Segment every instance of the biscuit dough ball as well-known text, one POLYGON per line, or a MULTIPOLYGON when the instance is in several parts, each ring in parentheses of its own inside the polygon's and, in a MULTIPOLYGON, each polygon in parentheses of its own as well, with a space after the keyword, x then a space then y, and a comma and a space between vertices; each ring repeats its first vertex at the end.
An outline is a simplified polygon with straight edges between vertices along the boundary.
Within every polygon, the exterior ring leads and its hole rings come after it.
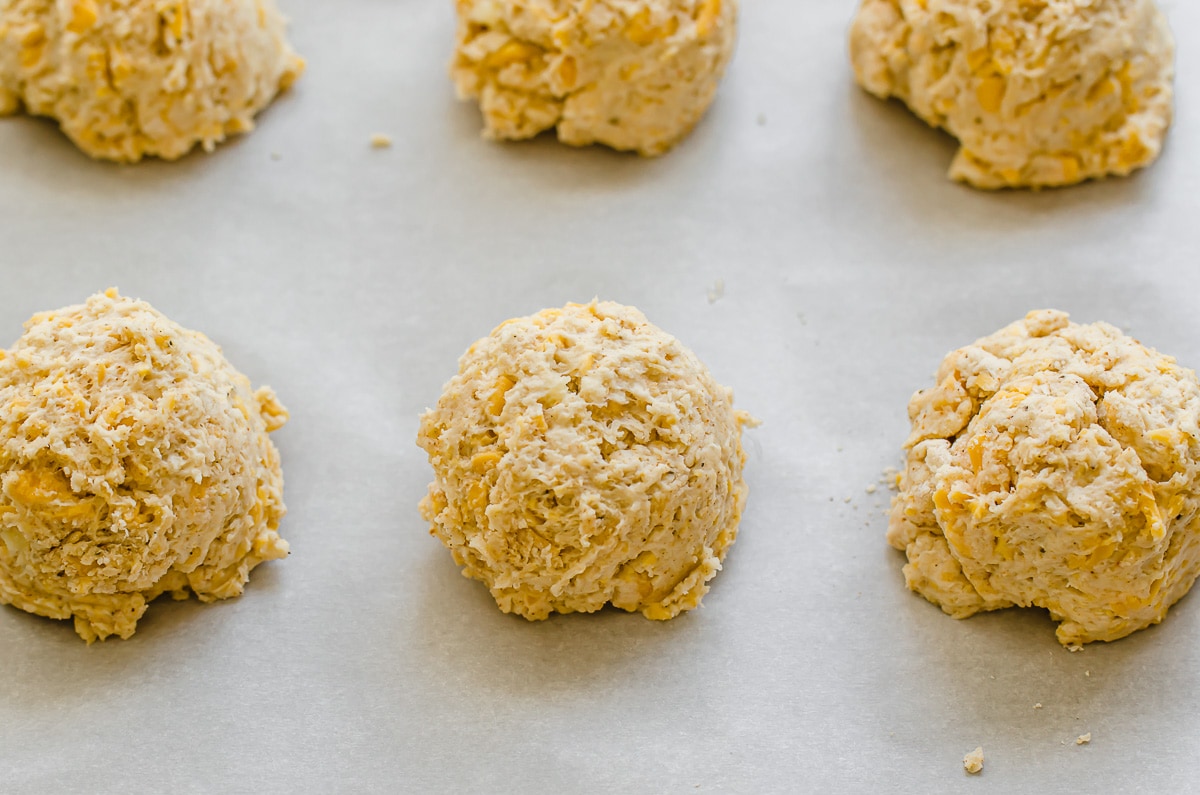
POLYGON ((1174 42, 1163 15, 1152 0, 863 0, 850 34, 850 54, 859 84, 877 97, 902 99, 918 117, 958 138, 961 145, 949 176, 979 188, 1064 186, 1108 175, 1126 175, 1158 158, 1172 115, 1174 42))
POLYGON ((1162 620, 1169 607, 1189 591, 1200 569, 1200 386, 1194 373, 1104 323, 1073 324, 1063 312, 1040 311, 945 357, 937 375, 936 387, 914 394, 908 409, 912 422, 907 465, 892 510, 887 540, 909 558, 904 570, 908 586, 957 618, 1015 605, 1045 607, 1059 624, 1056 636, 1065 645, 1114 640, 1162 620))
POLYGON ((563 143, 580 146, 597 143, 650 156, 664 153, 689 133, 710 105, 735 45, 737 4, 731 0, 457 0, 458 34, 452 73, 460 99, 478 99, 485 121, 485 136, 496 139, 526 139, 554 127, 563 143))
POLYGON ((537 621, 552 613, 595 612, 608 604, 661 621, 698 606, 735 536, 747 493, 743 472, 742 426, 753 420, 732 407, 732 393, 717 383, 694 354, 631 307, 593 301, 508 321, 469 348, 434 409, 422 415, 418 443, 428 454, 436 476, 420 510, 467 576, 485 583, 501 609, 537 621))
POLYGON ((16 112, 22 105, 29 113, 56 118, 67 136, 90 157, 132 163, 149 156, 176 160, 200 144, 208 152, 229 135, 252 131, 255 115, 301 74, 304 64, 285 39, 285 23, 273 0, 0 0, 0 114, 16 112))
POLYGON ((150 601, 166 591, 181 600, 191 591, 205 602, 241 595, 251 569, 263 561, 284 557, 289 548, 276 531, 284 511, 279 456, 266 433, 282 426, 288 415, 268 387, 253 392, 247 379, 231 367, 217 346, 200 333, 183 329, 143 302, 129 300, 111 290, 80 305, 33 316, 14 347, 0 357, 0 531, 0 601, 56 620, 73 617, 77 633, 89 642, 113 635, 128 639, 150 601))

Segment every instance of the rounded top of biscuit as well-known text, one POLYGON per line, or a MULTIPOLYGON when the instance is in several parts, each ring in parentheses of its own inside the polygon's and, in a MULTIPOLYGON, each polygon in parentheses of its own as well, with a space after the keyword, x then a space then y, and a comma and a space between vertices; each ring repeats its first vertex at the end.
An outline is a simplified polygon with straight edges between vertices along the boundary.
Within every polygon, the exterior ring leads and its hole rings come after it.
POLYGON ((732 542, 745 496, 739 430, 748 417, 733 410, 730 390, 720 386, 694 354, 631 307, 605 302, 569 305, 508 321, 470 347, 434 409, 422 416, 419 443, 429 454, 437 479, 422 509, 469 575, 485 580, 504 609, 539 619, 550 612, 593 611, 608 603, 666 618, 696 604, 726 547, 732 542))
POLYGON ((0 559, 10 574, 46 599, 151 591, 168 572, 189 573, 202 564, 218 536, 237 537, 267 527, 262 544, 284 544, 273 533, 284 510, 278 499, 278 459, 265 434, 285 423, 288 414, 268 388, 253 392, 247 379, 228 364, 218 347, 202 334, 184 329, 144 302, 131 300, 110 289, 80 305, 34 315, 13 347, 0 355, 0 403, 8 407, 0 424, 0 559))

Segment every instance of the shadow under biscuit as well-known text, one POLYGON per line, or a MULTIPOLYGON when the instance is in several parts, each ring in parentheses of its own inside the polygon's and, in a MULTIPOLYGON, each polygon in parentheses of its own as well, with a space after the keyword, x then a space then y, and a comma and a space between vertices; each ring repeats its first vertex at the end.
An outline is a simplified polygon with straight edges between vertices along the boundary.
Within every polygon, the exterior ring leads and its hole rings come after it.
POLYGON ((919 596, 903 589, 902 553, 890 551, 887 556, 895 561, 896 599, 885 607, 895 619, 884 664, 868 665, 861 684, 871 692, 898 694, 876 700, 873 718, 878 731, 888 732, 890 743, 906 754, 923 755, 934 737, 949 733, 962 738, 960 754, 975 745, 1058 749, 1064 741, 1101 726, 1118 710, 1122 725, 1133 726, 1166 709, 1176 693, 1189 692, 1200 684, 1195 653, 1189 626, 1196 623, 1196 599, 1183 598, 1162 623, 1111 643, 1095 642, 1071 653, 1057 642, 1048 611, 1037 608, 1007 608, 956 621, 919 596))
POLYGON ((1158 176, 1156 167, 1140 170, 1131 176, 1089 181, 1076 186, 1038 190, 1018 189, 983 191, 953 181, 946 175, 959 143, 945 131, 931 128, 897 99, 880 101, 848 80, 844 108, 851 134, 847 137, 855 184, 871 184, 872 190, 862 192, 916 226, 950 226, 964 229, 984 228, 997 233, 1013 233, 1059 224, 1066 220, 1086 220, 1118 213, 1125 219, 1131 207, 1143 202, 1158 176))
POLYGON ((421 573, 418 613, 411 624, 412 636, 394 638, 408 646, 407 653, 420 656, 422 670, 443 672, 435 678, 461 686, 464 698, 473 690, 521 699, 590 700, 632 681, 650 682, 670 674, 672 658, 697 653, 706 617, 689 613, 661 623, 610 606, 591 614, 553 614, 544 621, 531 622, 519 616, 502 613, 482 583, 464 578, 445 550, 431 541, 421 573))

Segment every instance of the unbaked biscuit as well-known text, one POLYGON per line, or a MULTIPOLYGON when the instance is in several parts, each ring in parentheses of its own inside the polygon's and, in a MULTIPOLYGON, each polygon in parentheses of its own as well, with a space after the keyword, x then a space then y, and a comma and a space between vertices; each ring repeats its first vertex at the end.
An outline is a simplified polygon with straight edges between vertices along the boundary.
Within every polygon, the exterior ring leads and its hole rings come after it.
POLYGON ((267 434, 283 425, 288 415, 269 387, 253 391, 247 379, 231 367, 217 346, 200 333, 183 329, 144 303, 124 298, 111 290, 80 305, 33 316, 16 345, 0 355, 0 573, 0 602, 55 619, 74 618, 76 632, 89 642, 110 636, 131 637, 149 602, 166 592, 181 600, 191 592, 206 602, 240 595, 252 569, 261 562, 286 556, 289 547, 276 532, 284 511, 279 455, 267 434))
POLYGON ((524 139, 554 128, 560 141, 573 145, 601 144, 650 156, 664 153, 689 133, 709 107, 735 46, 737 7, 735 0, 458 0, 457 47, 451 72, 460 98, 479 100, 488 138, 524 139))
POLYGON ((913 430, 907 441, 908 463, 892 506, 888 541, 908 555, 904 573, 909 586, 956 618, 1014 605, 1045 607, 1059 624, 1056 636, 1065 645, 1114 640, 1163 620, 1170 606, 1188 592, 1200 571, 1200 388, 1195 373, 1105 324, 1073 324, 1065 313, 1042 310, 945 357, 934 388, 916 393, 908 406, 913 430))
POLYGON ((717 384, 695 355, 632 308, 606 302, 545 311, 506 322, 468 349, 434 409, 422 415, 418 444, 427 451, 435 476, 420 510, 467 576, 484 582, 501 609, 536 621, 552 613, 593 612, 608 604, 655 619, 668 619, 698 606, 736 535, 747 493, 741 432, 749 417, 733 408, 731 391, 717 384))
POLYGON ((981 188, 1064 186, 1109 175, 1126 175, 1158 158, 1172 115, 1174 42, 1164 16, 1152 0, 1058 0, 1049 3, 1018 0, 863 0, 850 32, 850 55, 859 84, 876 96, 901 98, 919 118, 956 136, 961 145, 950 169, 951 177, 981 188))
POLYGON ((0 0, 0 115, 24 108, 31 114, 56 118, 65 134, 92 158, 134 163, 147 155, 176 160, 198 145, 209 151, 228 136, 253 130, 255 116, 302 73, 304 64, 285 39, 285 22, 272 0, 0 0))

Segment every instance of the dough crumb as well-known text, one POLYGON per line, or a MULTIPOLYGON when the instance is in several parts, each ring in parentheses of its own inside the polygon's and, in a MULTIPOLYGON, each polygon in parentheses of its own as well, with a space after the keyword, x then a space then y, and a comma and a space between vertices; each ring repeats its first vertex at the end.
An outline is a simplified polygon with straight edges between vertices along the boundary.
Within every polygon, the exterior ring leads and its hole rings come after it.
POLYGON ((876 484, 868 484, 865 488, 866 494, 874 494, 877 490, 876 484))
POLYGON ((421 416, 418 444, 427 452, 435 477, 419 510, 467 576, 485 583, 502 611, 537 621, 557 613, 594 612, 608 604, 661 621, 698 607, 736 537, 747 494, 741 434, 753 418, 733 408, 731 391, 719 385, 699 359, 676 339, 649 323, 639 310, 614 303, 592 301, 505 322, 469 347, 435 407, 421 416))
POLYGON ((1089 732, 1084 734, 1077 737, 1076 741, 1076 745, 1082 745, 1090 743, 1092 739, 1092 734, 1089 732))
POLYGON ((1017 605, 1043 607, 1058 621, 1057 638, 1069 651, 1078 652, 1087 642, 1116 640, 1163 620, 1171 606, 1190 590, 1200 571, 1200 385, 1194 372, 1104 323, 1072 324, 1065 313, 1047 310, 1028 313, 1026 318, 945 356, 933 387, 917 392, 908 404, 912 431, 905 443, 909 462, 893 501, 887 541, 907 554, 906 584, 956 618, 1017 605))
POLYGON ((304 62, 285 40, 285 21, 272 0, 191 0, 187 3, 140 0, 113 2, 74 0, 67 2, 0 2, 0 116, 23 108, 30 114, 55 118, 63 131, 87 156, 119 162, 136 162, 149 155, 173 161, 199 146, 209 152, 228 137, 254 130, 254 117, 302 74, 304 62))
POLYGON ((725 284, 723 279, 717 279, 709 290, 707 296, 709 304, 714 304, 724 296, 725 290, 725 284))
POLYGON ((1060 2, 1029 2, 1025 0, 944 0, 938 3, 862 0, 850 32, 850 55, 858 83, 878 98, 900 98, 920 118, 958 138, 960 148, 950 168, 950 177, 982 189, 1065 186, 1110 175, 1126 175, 1153 162, 1160 153, 1173 114, 1174 41, 1164 16, 1152 0, 1067 0, 1060 2))
POLYGON ((970 774, 977 774, 982 771, 984 763, 984 754, 981 746, 963 756, 963 766, 965 771, 970 774))
POLYGON ((373 133, 370 138, 370 143, 372 147, 377 149, 390 148, 393 144, 393 139, 389 135, 382 133, 373 133))
POLYGON ((0 602, 55 619, 73 618, 76 632, 87 641, 131 637, 150 602, 165 592, 180 600, 192 592, 204 603, 241 595, 253 567, 288 555, 288 545, 276 532, 284 512, 279 454, 267 435, 284 425, 289 415, 268 387, 255 390, 205 335, 180 327, 144 302, 127 299, 112 289, 79 305, 34 315, 13 347, 0 353, 0 405, 7 407, 0 429, 0 602))
POLYGON ((478 100, 485 122, 484 136, 495 139, 523 140, 553 129, 562 143, 578 146, 599 144, 648 156, 662 155, 689 133, 708 109, 734 50, 738 5, 735 0, 590 0, 587 4, 538 0, 461 0, 456 4, 458 27, 452 74, 459 98, 478 100))
POLYGON ((1033 710, 1038 710, 1043 709, 1043 704, 1039 702, 1033 705, 1033 710))

